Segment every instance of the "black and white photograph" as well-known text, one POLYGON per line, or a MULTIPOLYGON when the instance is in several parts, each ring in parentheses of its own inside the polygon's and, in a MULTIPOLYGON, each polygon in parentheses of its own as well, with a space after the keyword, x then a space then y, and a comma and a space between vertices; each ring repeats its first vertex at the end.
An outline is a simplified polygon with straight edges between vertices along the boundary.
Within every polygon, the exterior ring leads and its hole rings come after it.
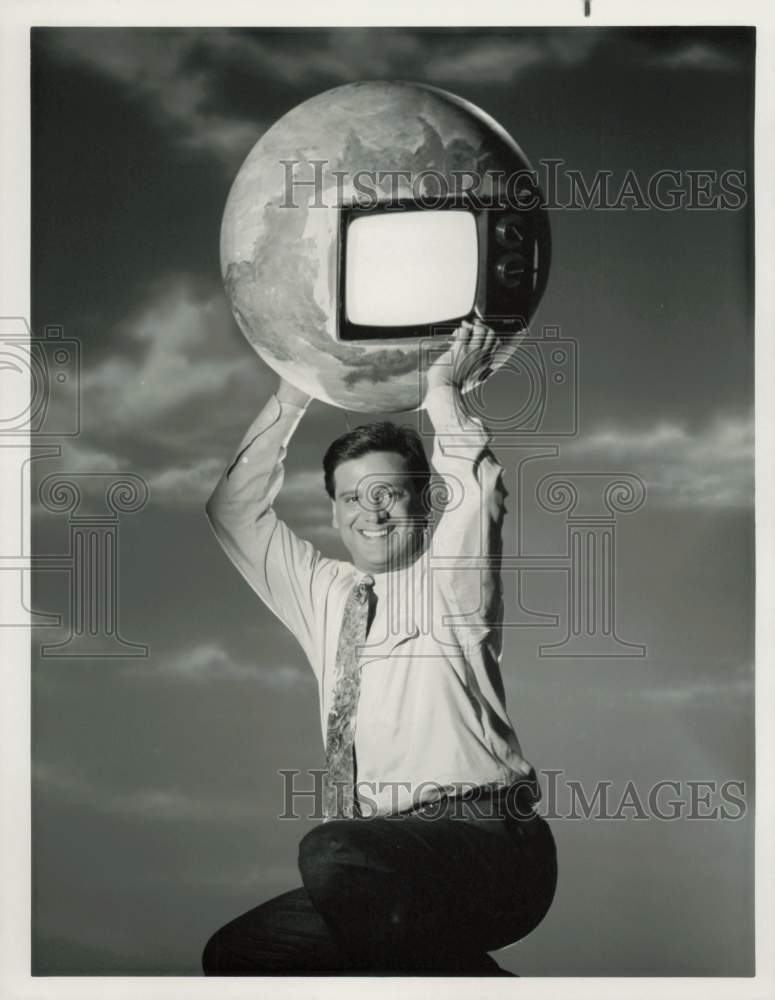
POLYGON ((3 241, 0 295, 0 455, 3 465, 0 633, 14 665, 5 713, 2 868, 16 879, 4 909, 7 996, 50 996, 104 976, 108 996, 125 981, 217 996, 242 977, 249 995, 331 995, 355 978, 363 989, 413 990, 429 976, 468 996, 482 978, 524 979, 563 996, 575 981, 662 979, 678 992, 705 979, 709 996, 761 996, 769 961, 757 945, 771 881, 770 718, 762 715, 768 611, 758 594, 771 534, 760 430, 772 367, 770 277, 762 274, 761 240, 772 235, 769 133, 759 102, 772 68, 772 27, 744 4, 721 17, 643 20, 643 5, 589 2, 529 11, 498 3, 474 25, 434 2, 424 23, 294 10, 168 5, 165 14, 70 4, 3 14, 26 109, 19 151, 3 153, 3 199, 27 238, 3 241))

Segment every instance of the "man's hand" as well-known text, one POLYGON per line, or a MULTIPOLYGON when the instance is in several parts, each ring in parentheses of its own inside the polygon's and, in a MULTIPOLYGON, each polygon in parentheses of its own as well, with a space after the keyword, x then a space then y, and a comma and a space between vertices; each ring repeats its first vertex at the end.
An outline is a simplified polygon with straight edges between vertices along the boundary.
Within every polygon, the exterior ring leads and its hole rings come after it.
POLYGON ((454 331, 448 349, 434 360, 427 372, 427 385, 428 391, 441 386, 453 388, 462 393, 473 387, 487 375, 487 369, 499 346, 500 342, 493 330, 476 317, 473 322, 465 321, 454 331))
POLYGON ((275 395, 281 403, 288 403, 300 407, 306 407, 312 397, 280 377, 275 395))

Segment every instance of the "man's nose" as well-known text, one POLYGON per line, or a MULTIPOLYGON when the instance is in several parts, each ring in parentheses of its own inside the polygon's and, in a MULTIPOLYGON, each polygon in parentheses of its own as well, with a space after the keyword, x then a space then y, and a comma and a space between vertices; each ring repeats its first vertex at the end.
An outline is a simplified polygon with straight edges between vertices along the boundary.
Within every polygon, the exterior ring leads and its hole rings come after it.
POLYGON ((389 517, 389 503, 381 498, 370 501, 361 505, 362 512, 369 520, 382 521, 389 517))
POLYGON ((388 499, 379 498, 363 506, 363 510, 368 519, 380 524, 389 519, 390 515, 390 503, 388 499))
POLYGON ((392 495, 388 489, 378 488, 372 494, 367 505, 367 509, 370 514, 381 521, 386 519, 389 515, 390 509, 392 505, 392 495))

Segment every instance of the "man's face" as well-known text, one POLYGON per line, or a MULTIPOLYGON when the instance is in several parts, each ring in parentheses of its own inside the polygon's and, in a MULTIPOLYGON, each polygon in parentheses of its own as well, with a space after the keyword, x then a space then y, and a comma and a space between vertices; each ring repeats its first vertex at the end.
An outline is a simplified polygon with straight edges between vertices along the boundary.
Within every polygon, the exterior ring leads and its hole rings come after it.
POLYGON ((333 526, 337 529, 357 568, 365 572, 384 572, 410 563, 420 552, 426 520, 421 507, 417 478, 408 471, 404 457, 398 453, 373 451, 337 465, 334 474, 333 526))

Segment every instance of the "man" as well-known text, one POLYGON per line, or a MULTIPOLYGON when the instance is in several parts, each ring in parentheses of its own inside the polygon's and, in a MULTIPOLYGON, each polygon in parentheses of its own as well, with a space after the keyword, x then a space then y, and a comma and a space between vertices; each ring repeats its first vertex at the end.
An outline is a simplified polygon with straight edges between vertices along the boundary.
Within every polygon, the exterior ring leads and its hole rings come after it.
POLYGON ((283 380, 245 437, 206 506, 220 544, 265 603, 297 637, 317 678, 328 772, 324 788, 325 821, 304 836, 298 853, 302 887, 262 904, 225 925, 209 939, 202 959, 209 975, 353 974, 506 975, 487 953, 526 936, 542 919, 553 899, 556 881, 556 849, 547 822, 531 808, 540 795, 533 767, 525 759, 506 711, 500 667, 503 602, 498 562, 506 492, 483 425, 463 412, 463 389, 477 379, 499 346, 493 332, 477 320, 457 328, 448 348, 428 369, 425 405, 436 434, 432 466, 445 480, 449 500, 432 535, 429 522, 430 469, 418 434, 389 423, 366 425, 335 441, 324 457, 325 484, 332 503, 332 517, 353 562, 326 558, 278 519, 271 506, 282 484, 285 448, 310 399, 283 380))

